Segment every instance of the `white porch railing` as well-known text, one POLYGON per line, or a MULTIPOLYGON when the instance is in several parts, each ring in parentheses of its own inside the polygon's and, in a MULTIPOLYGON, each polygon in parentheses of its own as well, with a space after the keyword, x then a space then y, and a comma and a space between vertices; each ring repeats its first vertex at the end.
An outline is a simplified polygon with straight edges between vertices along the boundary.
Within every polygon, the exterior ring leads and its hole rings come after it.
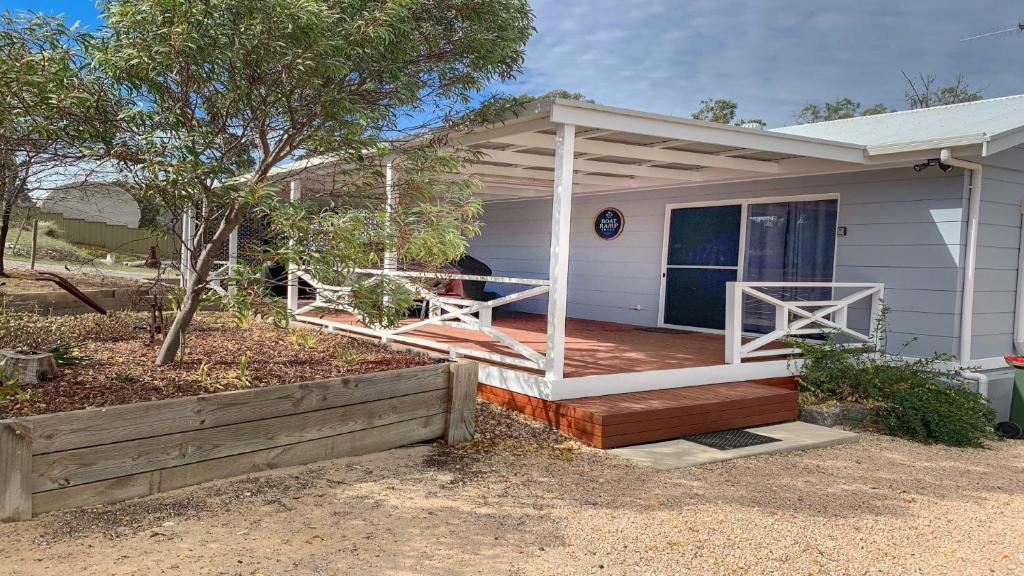
MULTIPOLYGON (((537 279, 458 274, 367 269, 357 269, 355 273, 395 277, 430 309, 429 317, 389 329, 382 329, 367 325, 359 326, 304 317, 300 320, 379 337, 384 342, 391 341, 444 350, 454 357, 468 357, 539 370, 546 370, 552 361, 547 354, 542 354, 491 325, 491 317, 494 309, 511 303, 546 294, 550 291, 550 281, 537 279), (477 301, 440 295, 410 280, 424 279, 482 281, 493 283, 522 285, 530 287, 489 301, 477 301), (514 352, 516 356, 461 347, 408 334, 433 325, 442 325, 480 332, 514 352)), ((322 284, 305 271, 298 271, 297 276, 313 286, 316 296, 313 302, 294 311, 294 315, 298 317, 317 309, 331 309, 342 310, 360 316, 357 312, 346 303, 349 287, 322 284)))
POLYGON ((728 282, 726 289, 726 324, 725 355, 727 363, 738 364, 747 358, 786 355, 798 352, 795 348, 787 347, 764 348, 770 344, 792 338, 831 334, 848 338, 851 344, 860 345, 867 344, 877 346, 875 326, 881 310, 885 284, 877 283, 810 282, 728 282), (744 343, 744 321, 743 306, 746 297, 771 305, 774 309, 774 326, 771 331, 744 343), (766 289, 802 289, 824 288, 832 290, 854 290, 851 294, 838 298, 814 301, 800 300, 784 300, 766 293, 766 289), (866 332, 849 327, 848 322, 850 305, 870 299, 869 317, 866 332))

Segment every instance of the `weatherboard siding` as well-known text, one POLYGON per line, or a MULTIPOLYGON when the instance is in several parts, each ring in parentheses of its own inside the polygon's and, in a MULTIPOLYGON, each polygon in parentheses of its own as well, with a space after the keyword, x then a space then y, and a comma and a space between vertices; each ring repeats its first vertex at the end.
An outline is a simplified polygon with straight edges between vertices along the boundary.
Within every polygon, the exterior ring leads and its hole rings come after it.
POLYGON ((1024 150, 1011 149, 984 160, 981 209, 978 242, 977 272, 973 321, 972 355, 974 359, 996 357, 1013 352, 1013 324, 1021 227, 1021 207, 1024 200, 1024 150))
MULTIPOLYGON (((907 354, 955 353, 962 278, 958 267, 963 257, 965 195, 961 170, 945 174, 935 169, 918 174, 904 169, 674 188, 650 191, 630 191, 574 198, 571 219, 568 310, 570 316, 648 326, 657 326, 665 210, 667 204, 775 197, 839 194, 839 225, 847 228, 847 236, 837 239, 836 281, 885 283, 892 330, 890 344, 894 349, 915 338, 906 349, 907 354), (592 231, 592 219, 602 208, 618 207, 625 216, 625 232, 612 242, 599 239, 592 231)), ((551 199, 492 202, 485 206, 483 234, 472 241, 469 253, 489 264, 496 275, 547 278, 551 199)), ((514 304, 514 310, 546 313, 546 298, 540 297, 514 304)), ((865 308, 850 316, 854 324, 867 324, 867 312, 865 308)), ((989 251, 986 260, 1000 260, 1005 254, 989 251)), ((1006 308, 1005 296, 999 295, 994 308, 1006 308)), ((491 285, 489 289, 509 292, 511 287, 491 285)), ((992 280, 1003 280, 996 269, 992 280)))

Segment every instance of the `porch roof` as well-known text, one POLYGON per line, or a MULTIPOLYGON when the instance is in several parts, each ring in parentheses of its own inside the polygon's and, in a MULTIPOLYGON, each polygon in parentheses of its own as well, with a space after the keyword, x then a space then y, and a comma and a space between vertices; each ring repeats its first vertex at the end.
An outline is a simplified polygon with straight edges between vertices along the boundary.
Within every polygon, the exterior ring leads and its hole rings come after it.
POLYGON ((481 151, 481 158, 468 170, 483 181, 485 199, 551 196, 554 176, 557 125, 565 124, 575 125, 575 150, 573 164, 573 194, 699 184, 716 181, 768 178, 811 171, 829 171, 857 169, 870 161, 862 145, 642 112, 562 99, 539 101, 506 122, 450 137, 453 143, 481 151))
MULTIPOLYGON (((556 157, 556 131, 560 125, 574 125, 575 142, 572 166, 572 193, 576 195, 635 189, 647 189, 867 170, 908 165, 938 156, 940 148, 950 148, 958 157, 983 155, 1024 140, 1024 128, 1008 128, 1001 124, 999 134, 973 134, 959 134, 973 129, 978 116, 994 106, 984 101, 949 110, 899 112, 851 120, 765 130, 636 111, 564 99, 550 99, 532 103, 502 122, 471 131, 444 135, 452 144, 478 150, 481 158, 466 170, 482 181, 481 197, 488 200, 552 196, 556 157), (932 117, 945 138, 917 138, 922 123, 929 124, 932 117), (868 136, 884 132, 885 142, 881 144, 868 136)), ((297 177, 314 182, 320 178, 329 180, 337 168, 335 159, 320 156, 274 169, 273 177, 282 181, 297 177)), ((1024 95, 1017 100, 1009 99, 995 105, 1000 111, 1024 101, 1024 95)))

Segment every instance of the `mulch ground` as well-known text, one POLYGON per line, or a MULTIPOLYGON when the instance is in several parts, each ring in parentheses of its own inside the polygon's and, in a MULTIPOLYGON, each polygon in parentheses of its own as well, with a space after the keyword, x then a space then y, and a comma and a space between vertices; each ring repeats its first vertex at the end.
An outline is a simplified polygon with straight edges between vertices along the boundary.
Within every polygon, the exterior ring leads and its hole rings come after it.
POLYGON ((375 343, 303 328, 278 329, 261 321, 240 328, 224 315, 208 314, 199 318, 187 335, 184 358, 167 366, 154 365, 160 342, 150 343, 144 317, 140 315, 125 316, 124 321, 135 325, 118 327, 126 334, 113 341, 88 341, 78 343, 75 353, 86 358, 83 364, 60 367, 56 379, 25 387, 29 395, 20 399, 10 398, 0 405, 0 418, 117 405, 277 385, 426 365, 436 361, 426 355, 392 350, 375 343))

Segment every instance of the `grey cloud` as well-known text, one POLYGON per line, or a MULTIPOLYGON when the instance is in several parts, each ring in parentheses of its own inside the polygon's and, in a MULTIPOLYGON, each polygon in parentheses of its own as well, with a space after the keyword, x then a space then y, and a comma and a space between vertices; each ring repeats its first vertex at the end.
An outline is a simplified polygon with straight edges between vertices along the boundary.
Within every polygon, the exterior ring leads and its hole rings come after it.
POLYGON ((535 0, 538 34, 530 41, 524 74, 514 83, 503 86, 504 91, 537 93, 556 88, 579 90, 602 103, 678 115, 688 115, 703 98, 729 98, 740 102, 740 116, 765 118, 773 127, 791 123, 794 112, 804 103, 848 96, 867 105, 879 102, 902 107, 904 84, 900 71, 932 73, 947 81, 961 71, 987 98, 1024 92, 1024 34, 1013 33, 965 43, 960 38, 1014 25, 1021 15, 1018 3, 1010 1, 972 2, 941 0, 840 2, 823 0, 741 2, 733 0, 648 0, 638 1, 588 0, 535 0))

